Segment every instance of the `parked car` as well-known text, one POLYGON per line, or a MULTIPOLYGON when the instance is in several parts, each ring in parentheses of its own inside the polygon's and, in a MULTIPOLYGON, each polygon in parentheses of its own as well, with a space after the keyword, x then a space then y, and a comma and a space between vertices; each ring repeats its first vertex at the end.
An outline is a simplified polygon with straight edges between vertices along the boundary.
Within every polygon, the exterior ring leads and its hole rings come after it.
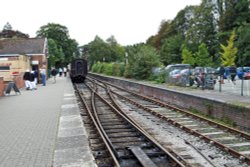
POLYGON ((182 70, 176 69, 169 72, 169 82, 173 84, 177 84, 180 80, 181 76, 180 71, 182 70))
POLYGON ((171 64, 167 66, 164 68, 164 70, 166 73, 166 82, 168 83, 169 82, 173 82, 169 80, 171 79, 170 72, 173 72, 171 71, 178 69, 176 70, 181 70, 190 68, 192 66, 189 64, 171 64))
POLYGON ((245 67, 238 67, 237 70, 237 75, 239 79, 243 79, 241 78, 246 79, 250 79, 250 67, 249 66, 245 66, 245 67), (241 69, 243 68, 243 70, 241 69))
POLYGON ((165 71, 168 72, 172 71, 176 69, 183 70, 183 69, 187 69, 192 66, 189 64, 171 64, 165 67, 165 71))

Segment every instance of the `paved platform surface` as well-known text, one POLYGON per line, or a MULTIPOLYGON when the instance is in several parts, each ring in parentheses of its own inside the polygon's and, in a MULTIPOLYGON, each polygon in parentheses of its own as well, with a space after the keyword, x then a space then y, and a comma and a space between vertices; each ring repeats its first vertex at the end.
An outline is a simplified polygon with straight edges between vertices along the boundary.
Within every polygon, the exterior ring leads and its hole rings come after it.
POLYGON ((57 81, 54 85, 49 79, 46 86, 38 85, 38 90, 31 91, 21 90, 22 95, 17 95, 12 91, 10 95, 5 97, 0 97, 0 167, 40 167, 63 166, 74 166, 83 167, 96 166, 88 145, 86 132, 82 122, 71 82, 69 78, 65 77, 57 77, 57 81))

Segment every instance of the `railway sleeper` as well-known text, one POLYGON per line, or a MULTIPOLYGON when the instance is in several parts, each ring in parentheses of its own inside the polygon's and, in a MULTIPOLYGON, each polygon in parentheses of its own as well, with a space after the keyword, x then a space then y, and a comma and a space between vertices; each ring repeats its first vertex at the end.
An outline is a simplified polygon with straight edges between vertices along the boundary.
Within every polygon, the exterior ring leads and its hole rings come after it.
POLYGON ((124 125, 111 126, 111 125, 104 126, 102 127, 106 130, 113 129, 129 129, 133 128, 129 125, 126 125, 122 124, 124 125))
POLYGON ((98 144, 95 144, 91 145, 91 150, 97 152, 95 151, 105 150, 106 148, 107 147, 103 144, 102 143, 98 144))
POLYGON ((109 129, 111 130, 106 130, 107 135, 108 134, 117 133, 129 132, 133 133, 131 132, 136 132, 136 130, 134 129, 109 129))
POLYGON ((109 138, 111 139, 125 137, 130 137, 128 138, 133 137, 140 137, 141 135, 137 133, 129 133, 125 132, 124 134, 120 133, 119 134, 117 133, 113 134, 109 134, 109 138))
POLYGON ((123 138, 117 137, 119 138, 111 138, 111 142, 114 143, 126 143, 137 142, 142 141, 140 142, 145 142, 145 139, 144 138, 132 137, 121 137, 123 138))
POLYGON ((120 125, 124 125, 124 123, 119 121, 114 121, 116 122, 101 122, 102 126, 113 126, 120 125))

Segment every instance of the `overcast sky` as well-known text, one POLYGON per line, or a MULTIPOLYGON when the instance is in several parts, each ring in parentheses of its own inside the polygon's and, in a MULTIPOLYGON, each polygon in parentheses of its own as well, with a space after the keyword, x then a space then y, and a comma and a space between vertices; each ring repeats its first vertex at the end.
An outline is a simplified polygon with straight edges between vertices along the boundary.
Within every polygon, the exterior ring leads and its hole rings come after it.
POLYGON ((130 45, 146 41, 148 37, 156 34, 162 20, 166 20, 173 19, 180 10, 185 8, 188 5, 199 5, 202 0, 2 0, 0 4, 1 5, 0 14, 0 31, 8 21, 12 26, 13 30, 18 30, 31 36, 29 37, 35 37, 35 33, 40 27, 49 23, 57 23, 67 27, 68 28, 70 37, 76 40, 81 46, 92 41, 96 35, 105 40, 113 34, 120 45, 130 45))

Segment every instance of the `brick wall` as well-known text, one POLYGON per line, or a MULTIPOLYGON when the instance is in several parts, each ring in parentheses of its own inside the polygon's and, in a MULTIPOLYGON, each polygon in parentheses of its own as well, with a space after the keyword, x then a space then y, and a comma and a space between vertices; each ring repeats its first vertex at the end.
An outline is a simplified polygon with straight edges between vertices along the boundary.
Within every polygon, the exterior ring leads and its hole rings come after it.
POLYGON ((3 96, 4 94, 4 89, 5 87, 3 77, 0 77, 0 96, 3 96))
POLYGON ((15 75, 13 79, 13 80, 16 84, 18 88, 23 88, 25 86, 23 78, 23 74, 19 74, 21 75, 15 75))

